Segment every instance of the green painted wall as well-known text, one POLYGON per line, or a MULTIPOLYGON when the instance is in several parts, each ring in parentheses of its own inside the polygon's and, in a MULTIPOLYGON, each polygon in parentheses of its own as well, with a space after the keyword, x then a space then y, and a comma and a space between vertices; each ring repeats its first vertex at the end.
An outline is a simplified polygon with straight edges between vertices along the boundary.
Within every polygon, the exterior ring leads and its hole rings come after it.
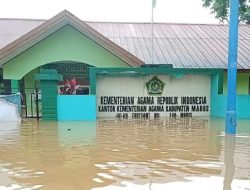
POLYGON ((85 63, 97 67, 129 67, 129 65, 119 58, 105 49, 95 42, 87 37, 83 34, 71 26, 67 25, 62 28, 24 52, 8 62, 3 66, 3 74, 5 79, 14 79, 19 80, 26 74, 36 68, 42 65, 53 62, 60 61, 65 61, 67 60, 85 63))
MULTIPOLYGON (((34 93, 35 87, 35 77, 34 75, 38 73, 39 73, 39 68, 37 68, 33 70, 24 76, 25 91, 26 97, 27 110, 27 114, 28 116, 35 115, 35 100, 31 98, 31 93, 34 93), (33 105, 33 110, 31 110, 31 99, 33 103, 33 104, 32 107, 33 105)), ((41 110, 41 103, 39 100, 39 110, 41 110)))
MULTIPOLYGON (((249 88, 249 82, 250 72, 248 73, 238 73, 237 76, 237 94, 241 95, 248 94, 249 88)), ((224 73, 223 80, 223 94, 227 94, 227 73, 224 73)))
POLYGON ((57 74, 57 71, 52 69, 44 69, 40 71, 40 73, 35 76, 35 79, 40 81, 40 85, 42 94, 42 118, 45 120, 56 120, 57 118, 57 101, 58 87, 57 89, 58 81, 63 81, 63 76, 59 74, 57 74))
POLYGON ((35 77, 34 75, 39 73, 39 68, 37 68, 28 73, 24 76, 25 88, 28 89, 34 89, 35 87, 35 77))
POLYGON ((20 87, 19 80, 11 80, 11 91, 13 94, 16 93, 20 92, 20 88, 19 90, 20 87))
POLYGON ((42 118, 45 120, 57 120, 57 85, 58 81, 42 80, 44 81, 40 81, 41 85, 42 95, 42 118))

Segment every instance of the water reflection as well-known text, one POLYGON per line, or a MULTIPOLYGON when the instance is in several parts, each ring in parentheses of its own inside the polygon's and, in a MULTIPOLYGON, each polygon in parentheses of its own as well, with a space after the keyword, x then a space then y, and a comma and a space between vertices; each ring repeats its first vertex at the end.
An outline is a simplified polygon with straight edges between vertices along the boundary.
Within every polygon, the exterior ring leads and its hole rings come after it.
POLYGON ((58 134, 58 138, 60 145, 65 146, 77 145, 84 146, 82 145, 87 145, 95 143, 96 133, 96 121, 88 121, 82 122, 77 121, 73 122, 58 122, 57 125, 58 134))
MULTIPOLYGON (((103 159, 102 163, 98 163, 102 168, 106 168, 107 172, 105 174, 112 176, 117 185, 125 179, 141 184, 150 182, 155 183, 161 183, 179 180, 183 180, 183 173, 186 176, 212 174, 220 174, 221 170, 221 165, 219 158, 220 149, 215 139, 209 137, 215 134, 210 131, 208 119, 181 119, 177 120, 173 119, 157 120, 124 120, 120 121, 116 120, 102 120, 98 122, 97 137, 97 151, 103 159), (207 167, 208 160, 211 161, 209 170, 207 167), (112 162, 110 162, 110 156, 112 153, 112 162), (123 158, 121 162, 121 157, 123 158)), ((95 178, 99 179, 98 174, 95 178)))
POLYGON ((3 140, 7 138, 16 137, 19 135, 19 131, 21 126, 20 122, 0 122, 0 143, 2 139, 3 140))
POLYGON ((225 166, 225 174, 223 190, 231 190, 231 184, 234 178, 235 167, 234 160, 235 142, 235 136, 231 135, 226 135, 225 138, 225 156, 224 160, 225 166))
POLYGON ((220 120, 211 120, 207 118, 197 118, 177 119, 166 118, 155 120, 118 120, 102 119, 95 122, 45 122, 27 121, 22 123, 22 127, 15 126, 4 134, 0 135, 5 140, 0 140, 0 189, 13 189, 17 184, 20 189, 24 188, 72 190, 93 189, 106 189, 144 189, 193 189, 224 189, 238 189, 239 185, 243 188, 249 187, 250 175, 250 143, 249 139, 250 133, 249 129, 244 129, 248 122, 239 123, 240 134, 236 135, 236 140, 224 135, 224 123, 220 120), (237 169, 235 171, 233 163, 237 169))

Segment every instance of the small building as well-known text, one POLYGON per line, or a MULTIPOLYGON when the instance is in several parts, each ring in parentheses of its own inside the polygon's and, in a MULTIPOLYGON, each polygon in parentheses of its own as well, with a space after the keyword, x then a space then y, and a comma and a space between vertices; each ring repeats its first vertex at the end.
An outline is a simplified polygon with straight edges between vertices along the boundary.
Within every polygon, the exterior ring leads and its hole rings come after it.
MULTIPOLYGON (((149 23, 84 22, 67 11, 63 11, 49 20, 11 19, 0 19, 0 93, 5 94, 20 92, 22 96, 22 115, 26 117, 42 115, 43 119, 64 120, 77 120, 94 119, 98 117, 137 118, 184 117, 205 116, 224 117, 226 112, 228 29, 228 25, 200 24, 178 24, 154 23, 153 58, 151 51, 151 31, 149 23), (73 93, 78 95, 69 96, 73 93)), ((239 32, 238 70, 237 83, 237 106, 238 118, 250 118, 250 25, 239 25, 239 32)))

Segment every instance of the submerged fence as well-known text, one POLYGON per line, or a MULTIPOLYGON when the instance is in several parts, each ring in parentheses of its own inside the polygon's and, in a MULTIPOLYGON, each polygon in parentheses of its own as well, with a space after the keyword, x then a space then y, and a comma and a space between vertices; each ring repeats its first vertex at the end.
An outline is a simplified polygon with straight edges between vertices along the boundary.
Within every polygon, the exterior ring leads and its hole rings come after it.
POLYGON ((1 88, 0 91, 0 98, 4 99, 9 102, 17 105, 21 117, 40 118, 42 114, 41 96, 41 92, 39 89, 29 88, 18 89, 10 88, 1 88))

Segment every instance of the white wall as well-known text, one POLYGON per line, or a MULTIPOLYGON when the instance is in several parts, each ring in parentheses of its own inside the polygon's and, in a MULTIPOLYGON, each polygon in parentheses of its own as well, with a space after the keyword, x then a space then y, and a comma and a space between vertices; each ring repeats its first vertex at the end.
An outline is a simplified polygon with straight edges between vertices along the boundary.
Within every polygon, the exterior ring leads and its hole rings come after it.
MULTIPOLYGON (((99 111, 99 106, 114 106, 117 111, 117 105, 113 104, 106 105, 101 105, 100 99, 104 96, 109 97, 113 96, 120 97, 135 97, 135 104, 133 105, 137 105, 137 97, 154 97, 154 106, 163 106, 157 104, 157 99, 158 95, 148 95, 146 83, 155 76, 163 82, 165 83, 165 85, 161 97, 178 97, 178 104, 164 104, 164 112, 151 112, 150 117, 154 117, 154 113, 158 113, 162 116, 170 116, 170 111, 166 111, 166 106, 186 106, 181 104, 181 97, 206 97, 206 104, 200 104, 197 106, 209 106, 208 111, 191 111, 191 106, 193 105, 188 105, 189 109, 188 113, 192 113, 192 116, 206 116, 210 115, 210 91, 211 83, 210 76, 206 75, 186 75, 181 78, 177 78, 166 75, 151 75, 147 76, 129 77, 107 76, 98 76, 97 79, 96 93, 97 97, 97 117, 115 117, 118 112, 105 112, 99 111)), ((178 111, 173 113, 180 117, 180 113, 186 111, 178 111)), ((128 113, 128 116, 131 117, 133 112, 121 112, 124 113, 128 113)), ((147 106, 147 110, 149 109, 148 107, 153 105, 139 105, 142 106, 147 106)), ((149 111, 146 112, 149 113, 149 111)))

